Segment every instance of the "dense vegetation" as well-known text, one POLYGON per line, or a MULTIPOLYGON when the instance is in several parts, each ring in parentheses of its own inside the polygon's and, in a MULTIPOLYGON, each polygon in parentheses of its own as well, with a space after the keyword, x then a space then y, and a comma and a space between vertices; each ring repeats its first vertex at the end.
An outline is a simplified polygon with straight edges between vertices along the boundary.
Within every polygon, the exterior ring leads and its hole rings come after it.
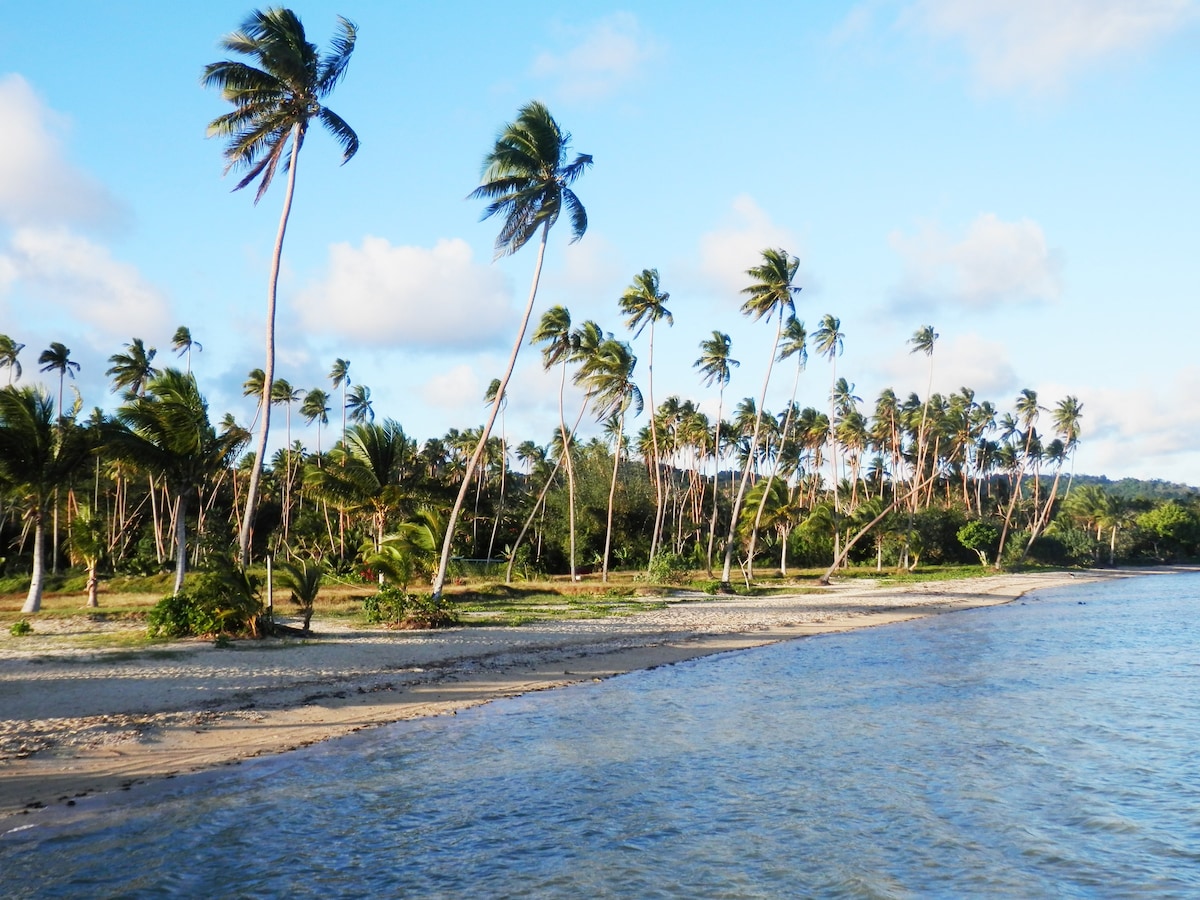
MULTIPOLYGON (((846 337, 836 316, 825 314, 810 334, 795 312, 797 260, 784 249, 767 248, 747 273, 741 313, 774 329, 774 350, 759 395, 728 403, 724 393, 736 362, 729 337, 718 329, 698 347, 697 382, 716 396, 718 413, 712 420, 692 400, 671 395, 656 404, 651 376, 641 377, 633 341, 643 341, 652 372, 654 329, 674 324, 657 270, 643 269, 613 305, 630 334, 623 340, 592 320, 576 324, 562 305, 533 316, 548 231, 566 210, 574 240, 586 232, 587 214, 571 187, 593 160, 568 153, 570 139, 540 103, 527 104, 497 138, 476 195, 501 222, 497 253, 513 253, 535 237, 539 245, 528 303, 506 370, 491 386, 486 424, 417 439, 392 418, 377 418, 367 386, 350 382, 350 361, 340 358, 301 389, 274 374, 275 285, 298 152, 311 118, 328 128, 350 159, 359 145, 353 130, 321 103, 343 75, 354 45, 354 26, 344 21, 327 57, 305 42, 299 21, 285 9, 256 14, 223 45, 263 67, 228 60, 208 67, 204 77, 235 105, 209 129, 229 141, 226 155, 264 195, 281 159, 290 175, 269 284, 266 365, 249 373, 244 392, 260 399, 254 422, 213 421, 191 363, 203 347, 181 326, 171 342, 185 368, 158 367, 156 349, 137 336, 110 357, 114 403, 84 416, 82 398, 64 407, 64 384, 80 367, 57 341, 38 356, 40 370, 57 378, 57 395, 23 382, 20 342, 0 334, 0 366, 9 373, 0 402, 0 579, 28 578, 27 612, 38 611, 46 576, 73 565, 85 573, 93 605, 99 578, 175 570, 174 586, 150 624, 165 634, 255 630, 260 591, 248 567, 271 557, 307 624, 322 577, 378 582, 384 589, 370 605, 373 615, 433 624, 455 621, 441 594, 446 580, 479 571, 509 581, 553 574, 608 580, 610 568, 637 569, 664 583, 695 572, 725 586, 754 581, 755 570, 860 565, 908 571, 926 563, 1095 565, 1195 557, 1200 541, 1200 503, 1194 491, 1073 478, 1070 463, 1080 438, 1082 405, 1070 395, 1047 407, 1033 390, 1022 390, 1008 410, 966 388, 951 394, 884 391, 867 404, 836 366, 846 337), (584 389, 584 406, 561 412, 559 425, 544 443, 492 433, 529 326, 545 367, 584 389), (811 350, 828 364, 828 407, 799 407, 794 399, 811 350), (791 379, 793 400, 779 411, 762 408, 776 367, 791 379), (267 458, 269 423, 277 406, 284 412, 284 445, 267 458), (293 412, 318 429, 314 448, 291 438, 293 412), (579 424, 589 415, 603 424, 604 438, 578 439, 579 424), (409 592, 432 583, 431 598, 409 592), (184 582, 189 567, 207 574, 184 582)), ((926 324, 907 343, 934 367, 938 334, 926 324)))

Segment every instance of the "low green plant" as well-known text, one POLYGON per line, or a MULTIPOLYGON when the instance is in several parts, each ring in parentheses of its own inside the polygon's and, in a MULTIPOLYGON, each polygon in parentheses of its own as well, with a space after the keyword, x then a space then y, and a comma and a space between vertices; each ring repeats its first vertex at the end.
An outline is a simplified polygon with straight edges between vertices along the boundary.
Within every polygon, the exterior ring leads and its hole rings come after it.
POLYGON ((634 580, 655 584, 681 584, 688 580, 689 566, 687 561, 679 554, 664 552, 656 555, 646 571, 637 575, 634 580))
POLYGON ((257 636, 261 606, 258 596, 258 578, 231 569, 230 571, 217 573, 203 573, 177 594, 165 597, 147 613, 147 626, 151 637, 175 638, 189 636, 247 634, 257 636))
POLYGON ((34 631, 31 623, 23 618, 13 623, 10 628, 10 634, 18 637, 28 635, 34 631))
POLYGON ((368 622, 406 629, 427 629, 451 627, 459 624, 458 614, 446 598, 435 600, 429 595, 412 594, 390 585, 385 585, 376 593, 364 598, 364 609, 368 622))

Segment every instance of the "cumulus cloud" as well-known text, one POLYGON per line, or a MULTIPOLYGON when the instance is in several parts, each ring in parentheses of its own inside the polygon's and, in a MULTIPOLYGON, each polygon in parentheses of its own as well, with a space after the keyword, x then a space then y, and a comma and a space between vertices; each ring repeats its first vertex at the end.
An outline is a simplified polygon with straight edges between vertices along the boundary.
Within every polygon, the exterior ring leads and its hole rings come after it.
POLYGON ((645 63, 658 53, 657 45, 643 31, 635 15, 620 11, 582 28, 564 27, 560 29, 560 38, 571 46, 558 52, 543 51, 536 57, 531 71, 535 77, 548 79, 558 83, 558 92, 568 100, 601 98, 610 95, 637 76, 645 63))
POLYGON ((473 261, 470 245, 460 239, 442 239, 434 247, 396 246, 383 238, 367 236, 358 247, 342 242, 331 247, 327 277, 301 291, 294 302, 306 329, 349 339, 365 345, 397 345, 426 350, 470 350, 505 344, 510 340, 513 320, 509 287, 500 271, 473 261))
MULTIPOLYGON (((773 222, 765 211, 749 195, 739 195, 732 203, 732 215, 724 227, 704 234, 700 240, 700 268, 703 276, 716 284, 721 292, 738 294, 747 284, 746 270, 761 263, 763 248, 781 248, 795 256, 801 256, 799 242, 789 230, 773 222)), ((802 277, 797 279, 802 286, 806 284, 806 279, 802 277)))
POLYGON ((64 157, 60 136, 66 129, 66 120, 46 107, 27 82, 17 74, 0 77, 0 121, 5 122, 5 138, 0 143, 0 220, 10 225, 91 224, 107 220, 116 213, 117 205, 108 192, 70 164, 64 157))
POLYGON ((905 10, 904 19, 934 37, 961 41, 971 59, 977 80, 986 89, 1004 91, 1023 89, 1036 92, 1058 89, 1076 72, 1105 61, 1140 51, 1198 18, 1195 0, 966 0, 918 0, 905 10))
MULTIPOLYGON (((948 394, 966 387, 976 391, 978 399, 1002 404, 1019 389, 1017 373, 1009 359, 1007 348, 1001 342, 987 340, 973 333, 937 340, 933 356, 933 391, 948 394)), ((911 354, 907 345, 904 350, 898 350, 881 365, 881 371, 901 389, 924 395, 929 375, 929 358, 921 353, 911 354)))
POLYGON ((19 283, 28 289, 9 299, 25 321, 44 318, 47 300, 56 309, 73 319, 87 324, 105 337, 127 337, 132 333, 154 333, 166 330, 170 322, 169 306, 163 293, 145 281, 135 267, 112 258, 107 249, 64 228, 45 229, 27 227, 15 230, 8 250, 0 252, 0 289, 6 280, 10 287, 19 283))
POLYGON ((889 235, 888 242, 902 259, 905 270, 902 281, 892 292, 893 304, 898 307, 954 305, 985 309, 1016 302, 1047 302, 1057 300, 1061 293, 1061 265, 1055 252, 1048 247, 1041 226, 1029 218, 1007 223, 988 212, 975 218, 961 239, 956 239, 932 224, 923 224, 913 236, 896 231, 889 235))

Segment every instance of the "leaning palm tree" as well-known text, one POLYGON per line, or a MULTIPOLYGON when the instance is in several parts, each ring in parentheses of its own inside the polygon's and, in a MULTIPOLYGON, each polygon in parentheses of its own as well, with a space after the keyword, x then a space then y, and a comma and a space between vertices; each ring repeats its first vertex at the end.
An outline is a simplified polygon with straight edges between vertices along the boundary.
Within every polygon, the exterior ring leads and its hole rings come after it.
POLYGON ((113 365, 104 373, 113 379, 113 392, 127 392, 138 397, 144 393, 146 383, 159 374, 159 370, 152 365, 157 352, 155 348, 145 346, 143 339, 135 337, 126 345, 125 352, 112 355, 108 361, 113 365))
MULTIPOLYGON (((550 229, 565 208, 570 218, 573 242, 579 240, 587 229, 586 210, 570 186, 592 165, 592 156, 581 153, 568 163, 570 134, 562 130, 542 103, 534 101, 521 108, 515 122, 505 125, 485 159, 481 185, 469 196, 489 201, 482 218, 500 215, 504 220, 495 245, 497 258, 515 253, 540 232, 539 248, 529 295, 510 357, 496 394, 499 399, 505 395, 532 313, 550 229)), ((448 568, 455 527, 472 475, 484 451, 500 407, 497 401, 492 407, 473 454, 463 474, 463 480, 447 521, 438 570, 432 585, 433 600, 440 600, 448 568)))
POLYGON ((54 417, 54 399, 39 387, 29 386, 21 388, 7 386, 0 390, 0 483, 23 508, 35 536, 30 586, 22 612, 31 613, 40 611, 45 578, 45 534, 48 514, 61 486, 68 483, 74 474, 88 462, 93 448, 91 430, 76 425, 73 418, 54 417))
POLYGON ((271 388, 274 376, 276 295, 283 242, 293 199, 298 156, 312 118, 317 120, 329 130, 341 147, 343 164, 356 154, 360 139, 345 121, 322 103, 345 74, 355 44, 357 28, 341 16, 330 54, 322 55, 317 47, 307 41, 301 20, 291 10, 275 8, 252 13, 239 29, 222 39, 222 48, 252 61, 224 60, 204 67, 203 85, 218 88, 235 109, 211 121, 207 134, 230 139, 224 153, 228 161, 226 172, 236 167, 249 170, 233 189, 238 190, 258 180, 255 204, 263 198, 281 162, 289 177, 273 253, 269 279, 266 324, 266 358, 262 400, 263 420, 249 483, 245 512, 239 536, 241 566, 249 565, 250 537, 259 483, 268 442, 271 388))
POLYGON ((24 348, 25 344, 14 341, 8 334, 0 334, 0 368, 9 368, 8 384, 12 384, 14 380, 19 380, 23 371, 18 358, 20 351, 24 348))
POLYGON ((731 367, 740 367, 740 361, 730 358, 731 340, 730 335, 714 330, 711 337, 700 342, 701 356, 694 362, 694 367, 700 370, 702 380, 706 387, 711 387, 714 383, 718 385, 718 407, 715 423, 713 501, 706 560, 708 573, 711 578, 715 536, 718 513, 718 490, 720 471, 721 448, 720 444, 723 409, 723 393, 731 378, 731 367))
POLYGON ((179 326, 173 336, 172 343, 177 355, 181 357, 186 356, 186 373, 190 374, 191 355, 194 348, 198 352, 203 351, 203 345, 192 337, 190 330, 187 326, 179 326))
POLYGON ((632 379, 637 360, 627 343, 610 338, 604 341, 593 355, 584 361, 576 380, 585 385, 598 421, 606 422, 614 434, 614 464, 609 494, 605 546, 602 564, 602 581, 607 582, 611 543, 614 502, 624 437, 624 425, 627 411, 632 407, 635 416, 641 413, 644 404, 640 390, 632 379))
MULTIPOLYGON (((652 410, 656 409, 653 391, 653 365, 655 324, 660 320, 665 320, 668 326, 673 325, 673 316, 665 305, 670 298, 670 294, 660 290, 658 269, 644 269, 619 299, 620 310, 626 317, 626 326, 633 332, 636 339, 649 324, 649 335, 647 365, 647 377, 649 404, 652 410)), ((656 513, 649 554, 648 568, 654 562, 662 529, 665 505, 656 416, 652 415, 650 419, 651 448, 652 454, 651 466, 654 476, 656 503, 656 513)))
POLYGON ((765 317, 768 321, 773 314, 777 317, 777 329, 766 371, 744 468, 732 509, 721 580, 723 587, 728 591, 740 511, 751 472, 755 464, 763 407, 777 351, 784 332, 786 314, 795 315, 794 297, 802 289, 793 282, 799 267, 799 260, 781 249, 767 249, 762 252, 763 264, 748 269, 746 273, 755 281, 741 292, 747 296, 742 307, 742 313, 759 320, 765 317))

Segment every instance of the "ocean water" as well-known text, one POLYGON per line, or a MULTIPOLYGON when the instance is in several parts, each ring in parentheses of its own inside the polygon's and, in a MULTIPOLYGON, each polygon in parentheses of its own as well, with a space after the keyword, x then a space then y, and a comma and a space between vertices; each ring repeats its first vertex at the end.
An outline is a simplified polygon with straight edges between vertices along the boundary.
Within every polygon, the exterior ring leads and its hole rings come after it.
POLYGON ((1015 604, 729 654, 497 703, 448 717, 388 726, 290 754, 88 801, 67 814, 0 838, 0 895, 71 897, 227 896, 484 898, 1069 897, 1198 897, 1200 881, 1200 575, 1165 575, 1039 593, 1015 604))

